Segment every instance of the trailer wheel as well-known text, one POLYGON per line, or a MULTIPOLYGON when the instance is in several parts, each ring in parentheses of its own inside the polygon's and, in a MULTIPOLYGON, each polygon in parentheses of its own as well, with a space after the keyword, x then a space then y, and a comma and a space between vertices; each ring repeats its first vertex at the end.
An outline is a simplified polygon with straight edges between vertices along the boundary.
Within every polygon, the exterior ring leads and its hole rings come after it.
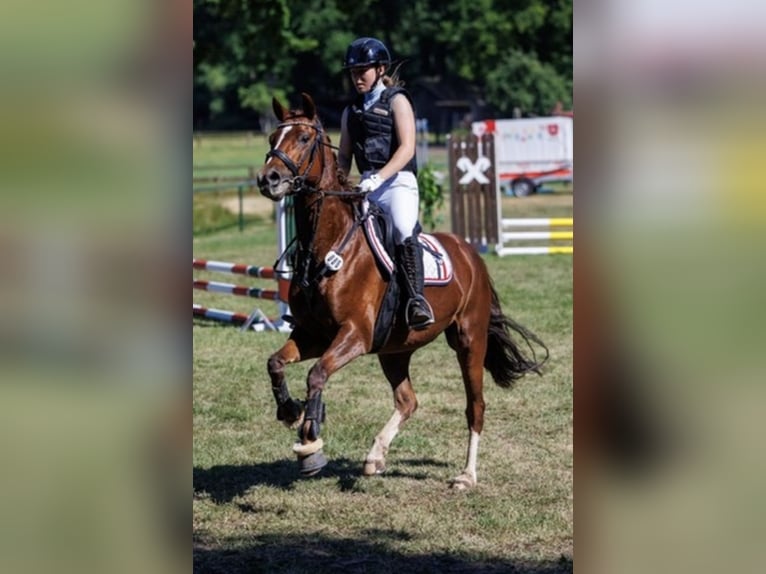
POLYGON ((525 197, 530 195, 536 193, 537 187, 533 181, 527 178, 520 178, 513 181, 511 187, 513 194, 518 197, 525 197))

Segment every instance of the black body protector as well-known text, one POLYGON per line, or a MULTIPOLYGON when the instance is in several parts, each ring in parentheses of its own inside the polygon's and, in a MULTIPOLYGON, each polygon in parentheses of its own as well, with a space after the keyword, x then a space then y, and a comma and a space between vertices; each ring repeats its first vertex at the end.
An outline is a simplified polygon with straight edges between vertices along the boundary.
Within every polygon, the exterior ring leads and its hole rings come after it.
MULTIPOLYGON (((360 172, 382 168, 389 160, 399 146, 398 137, 394 128, 394 119, 391 101, 394 96, 401 93, 407 97, 412 105, 412 100, 407 91, 399 87, 389 87, 383 91, 378 101, 365 111, 363 107, 363 95, 361 95, 350 109, 347 117, 349 131, 353 145, 353 154, 357 167, 360 172)), ((417 174, 417 165, 416 156, 414 155, 403 169, 417 174)))
MULTIPOLYGON (((398 94, 404 94, 413 105, 411 97, 405 90, 399 87, 389 87, 383 91, 378 101, 365 111, 363 107, 363 95, 350 108, 347 118, 348 128, 352 141, 354 158, 359 171, 378 170, 386 164, 400 145, 394 126, 394 115, 391 105, 392 98, 398 94)), ((401 245, 396 248, 397 260, 404 286, 409 296, 405 313, 410 327, 417 330, 424 329, 434 322, 433 313, 423 294, 424 281, 422 248, 417 238, 419 225, 401 245)), ((402 171, 411 171, 417 176, 417 156, 413 155, 402 171)))

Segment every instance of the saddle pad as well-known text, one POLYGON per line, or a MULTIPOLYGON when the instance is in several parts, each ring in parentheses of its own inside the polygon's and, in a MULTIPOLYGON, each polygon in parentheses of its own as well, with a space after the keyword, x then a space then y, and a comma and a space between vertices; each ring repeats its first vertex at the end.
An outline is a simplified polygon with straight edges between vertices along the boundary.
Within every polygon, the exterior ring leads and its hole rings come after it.
POLYGON ((418 237, 420 242, 423 247, 424 279, 425 285, 445 285, 451 281, 453 274, 453 269, 450 257, 439 241, 432 235, 421 233, 418 237))
MULTIPOLYGON (((446 285, 453 279, 453 268, 450 257, 440 242, 431 234, 421 233, 417 236, 423 249, 424 277, 424 285, 446 285)), ((372 251, 378 261, 390 275, 393 271, 395 266, 394 262, 385 249, 382 242, 378 236, 371 218, 367 218, 364 225, 365 232, 372 251)))

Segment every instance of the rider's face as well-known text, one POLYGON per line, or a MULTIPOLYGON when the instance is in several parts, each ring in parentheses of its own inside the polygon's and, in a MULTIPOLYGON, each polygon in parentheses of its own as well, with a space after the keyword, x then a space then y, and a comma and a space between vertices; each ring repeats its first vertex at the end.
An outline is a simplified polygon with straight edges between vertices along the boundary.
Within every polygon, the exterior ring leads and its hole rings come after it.
POLYGON ((378 69, 374 66, 370 66, 365 68, 352 68, 350 71, 352 82, 358 93, 366 93, 370 91, 376 83, 378 76, 378 69))

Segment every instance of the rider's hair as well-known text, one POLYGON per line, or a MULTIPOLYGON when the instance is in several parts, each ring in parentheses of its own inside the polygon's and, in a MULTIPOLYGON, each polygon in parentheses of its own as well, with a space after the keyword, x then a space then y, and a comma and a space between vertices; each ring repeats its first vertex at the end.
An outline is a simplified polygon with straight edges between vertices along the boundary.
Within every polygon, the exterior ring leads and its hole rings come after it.
POLYGON ((382 79, 383 83, 386 87, 403 86, 405 85, 403 81, 399 79, 399 71, 404 61, 400 61, 402 62, 397 63, 393 70, 387 74, 384 75, 382 79))

